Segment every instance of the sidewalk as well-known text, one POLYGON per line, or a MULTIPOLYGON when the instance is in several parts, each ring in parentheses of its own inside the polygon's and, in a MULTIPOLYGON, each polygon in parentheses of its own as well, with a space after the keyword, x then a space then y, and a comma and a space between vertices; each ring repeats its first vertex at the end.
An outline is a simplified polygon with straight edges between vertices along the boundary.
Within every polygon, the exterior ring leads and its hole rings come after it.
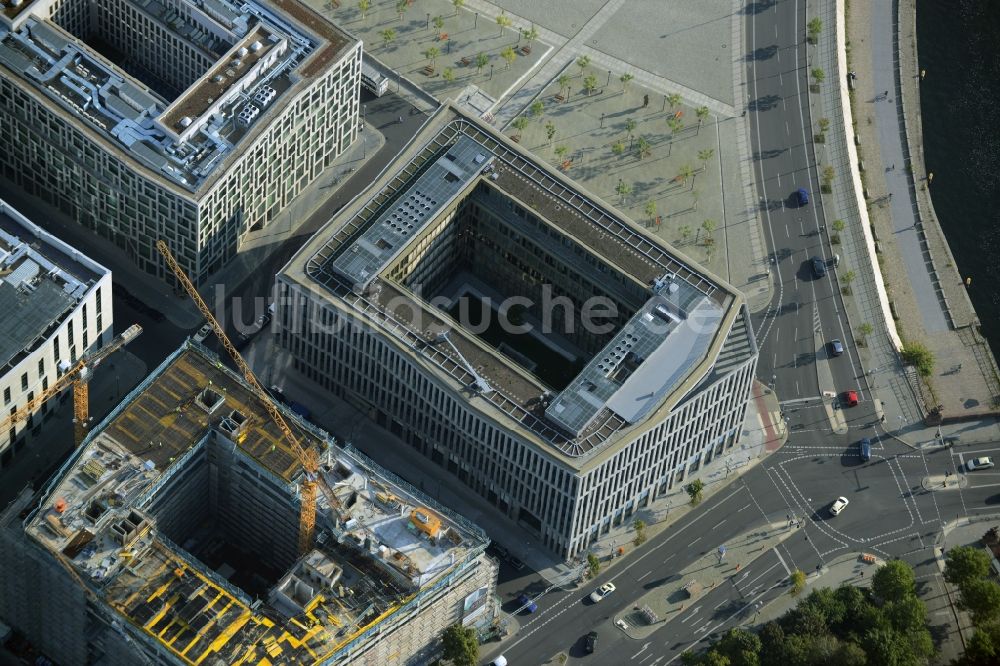
MULTIPOLYGON (((907 445, 917 447, 938 437, 938 428, 925 428, 923 418, 932 406, 943 403, 945 417, 989 412, 992 396, 981 367, 982 353, 974 353, 964 339, 975 339, 973 330, 938 332, 936 345, 923 337, 921 306, 905 297, 906 277, 885 285, 881 276, 907 276, 909 270, 899 257, 894 233, 879 232, 882 225, 913 226, 916 191, 900 177, 897 196, 872 199, 872 191, 884 192, 879 137, 892 144, 891 128, 877 135, 873 117, 852 119, 844 102, 848 95, 846 77, 848 68, 858 74, 855 106, 866 110, 874 82, 872 56, 892 57, 892 48, 874 55, 869 43, 893 34, 891 3, 851 6, 850 27, 843 24, 843 2, 826 3, 810 0, 807 14, 820 18, 825 27, 816 46, 810 46, 810 67, 819 67, 827 73, 819 94, 810 93, 812 126, 823 116, 832 120, 825 144, 814 144, 818 168, 833 166, 837 174, 830 192, 822 197, 829 219, 845 221, 840 244, 833 249, 842 256, 838 277, 852 270, 856 278, 851 284, 851 294, 845 297, 846 313, 856 337, 865 339, 859 347, 862 363, 868 370, 863 379, 889 434, 907 445), (898 334, 894 315, 898 316, 908 338, 925 341, 935 354, 939 365, 932 380, 937 392, 927 393, 913 368, 904 368, 893 341, 898 334), (899 220, 879 203, 908 201, 913 205, 901 207, 899 220), (845 60, 846 27, 863 34, 851 34, 851 65, 845 60), (862 148, 854 155, 854 127, 858 128, 862 148), (875 332, 863 337, 858 332, 863 323, 871 324, 875 332), (864 159, 867 169, 862 175, 857 168, 858 159, 864 159), (859 209, 859 199, 871 208, 859 209), (878 12, 888 12, 887 16, 875 17, 878 12)), ((942 438, 959 437, 962 442, 988 441, 1000 438, 996 420, 992 417, 960 424, 948 424, 939 429, 942 438)), ((888 99, 877 103, 885 106, 888 118, 897 116, 896 94, 892 88, 888 99)), ((923 256, 914 259, 926 273, 928 264, 923 256)), ((897 123, 896 147, 900 148, 897 123)), ((903 167, 899 158, 896 173, 903 167)))
POLYGON ((786 592, 761 608, 753 624, 761 625, 779 618, 796 606, 801 599, 809 594, 811 589, 828 588, 836 588, 846 584, 858 587, 866 587, 870 586, 871 574, 885 562, 877 558, 874 563, 864 562, 861 558, 863 553, 855 552, 840 556, 829 562, 820 570, 807 575, 806 587, 799 595, 794 596, 786 592))

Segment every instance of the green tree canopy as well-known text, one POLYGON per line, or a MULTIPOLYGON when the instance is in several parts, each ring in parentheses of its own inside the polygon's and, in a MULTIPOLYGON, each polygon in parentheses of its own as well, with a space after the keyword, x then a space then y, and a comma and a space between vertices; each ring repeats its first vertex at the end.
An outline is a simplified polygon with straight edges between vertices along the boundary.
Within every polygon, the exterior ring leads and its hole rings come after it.
POLYGON ((477 666, 479 655, 479 646, 475 630, 471 628, 464 627, 459 623, 447 627, 442 635, 442 645, 444 657, 452 662, 457 666, 477 666))
POLYGON ((872 591, 878 599, 885 603, 899 601, 915 594, 915 581, 912 568, 906 563, 900 560, 891 560, 877 570, 872 577, 872 591))
POLYGON ((951 584, 961 587, 968 581, 986 578, 990 570, 990 559, 982 548, 968 546, 961 546, 952 549, 947 553, 944 574, 945 579, 951 584))
POLYGON ((963 608, 969 611, 976 625, 980 625, 1000 621, 1000 585, 989 579, 968 580, 961 588, 961 599, 960 603, 963 608))

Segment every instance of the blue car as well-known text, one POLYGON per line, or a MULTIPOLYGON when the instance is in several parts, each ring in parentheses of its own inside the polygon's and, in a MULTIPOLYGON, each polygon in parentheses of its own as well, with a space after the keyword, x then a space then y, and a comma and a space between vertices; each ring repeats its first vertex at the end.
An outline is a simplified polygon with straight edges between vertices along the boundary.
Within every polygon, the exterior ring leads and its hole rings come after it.
POLYGON ((529 614, 537 611, 537 604, 532 600, 525 594, 521 594, 517 599, 517 603, 519 607, 523 607, 524 611, 529 614))
POLYGON ((799 188, 796 193, 797 201, 799 206, 806 206, 809 202, 809 195, 807 190, 803 188, 799 188))

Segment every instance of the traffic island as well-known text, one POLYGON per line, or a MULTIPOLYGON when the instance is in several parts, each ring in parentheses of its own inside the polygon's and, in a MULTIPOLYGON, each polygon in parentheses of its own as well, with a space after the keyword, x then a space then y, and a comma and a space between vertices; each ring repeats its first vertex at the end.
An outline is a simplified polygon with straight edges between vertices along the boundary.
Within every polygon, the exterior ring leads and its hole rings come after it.
POLYGON ((921 480, 921 486, 926 491, 932 491, 955 490, 968 487, 968 478, 964 475, 959 475, 954 473, 924 476, 921 480))
POLYGON ((798 527, 785 521, 768 524, 757 530, 741 535, 723 546, 711 550, 680 572, 662 578, 647 580, 644 587, 649 591, 637 600, 633 607, 615 616, 614 623, 624 634, 635 640, 645 639, 671 620, 682 617, 685 612, 697 607, 701 598, 720 585, 728 583, 739 586, 740 571, 762 555, 798 531, 798 527))

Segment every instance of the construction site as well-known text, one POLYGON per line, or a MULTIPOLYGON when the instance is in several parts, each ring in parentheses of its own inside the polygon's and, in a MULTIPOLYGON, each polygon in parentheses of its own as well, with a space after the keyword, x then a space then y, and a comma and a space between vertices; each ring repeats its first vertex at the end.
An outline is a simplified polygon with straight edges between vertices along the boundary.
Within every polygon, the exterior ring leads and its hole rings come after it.
POLYGON ((202 346, 188 342, 139 385, 87 438, 44 489, 23 495, 0 516, 0 568, 19 573, 0 580, 0 617, 24 635, 42 653, 61 664, 407 664, 432 647, 448 624, 488 627, 495 619, 496 564, 483 553, 489 541, 478 527, 453 514, 352 449, 340 449, 330 436, 282 409, 277 423, 270 412, 274 405, 202 346), (319 460, 314 473, 303 464, 301 450, 314 451, 319 460), (315 502, 314 525, 303 525, 309 502, 315 502), (282 424, 288 423, 298 443, 291 447, 282 424))

